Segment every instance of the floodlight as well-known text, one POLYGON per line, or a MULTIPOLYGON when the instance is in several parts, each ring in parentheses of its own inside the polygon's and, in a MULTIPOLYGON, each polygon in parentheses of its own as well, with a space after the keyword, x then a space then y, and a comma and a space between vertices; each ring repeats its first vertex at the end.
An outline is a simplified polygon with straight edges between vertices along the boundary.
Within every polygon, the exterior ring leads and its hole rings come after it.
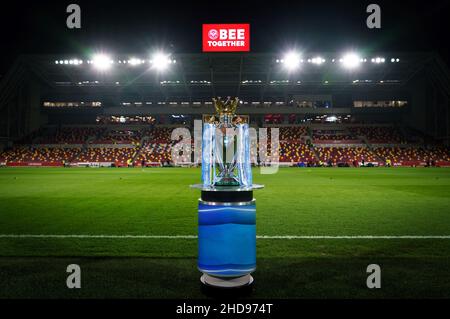
POLYGON ((168 67, 171 62, 169 56, 163 53, 158 52, 153 55, 151 61, 152 66, 159 71, 163 71, 164 70, 168 67))
POLYGON ((319 65, 325 62, 325 58, 324 60, 323 58, 319 56, 320 57, 316 57, 311 60, 312 63, 315 64, 319 65))
POLYGON ((377 58, 373 58, 372 57, 371 62, 378 64, 383 63, 385 62, 385 58, 383 57, 375 57, 377 58))
POLYGON ((286 54, 282 60, 281 60, 285 67, 287 69, 291 71, 296 69, 299 67, 300 63, 300 56, 298 53, 294 52, 290 52, 286 54))
POLYGON ((331 116, 326 117, 325 121, 330 122, 335 122, 337 121, 337 117, 333 115, 331 116))
POLYGON ((349 69, 352 69, 358 67, 360 63, 360 58, 357 54, 353 53, 349 53, 345 55, 344 56, 342 59, 343 66, 349 69))
POLYGON ((97 69, 102 71, 107 70, 110 68, 113 63, 113 62, 110 58, 110 57, 104 54, 96 54, 93 58, 92 63, 97 69))
POLYGON ((140 59, 134 58, 132 58, 128 60, 128 63, 134 66, 135 65, 139 64, 141 63, 140 59))

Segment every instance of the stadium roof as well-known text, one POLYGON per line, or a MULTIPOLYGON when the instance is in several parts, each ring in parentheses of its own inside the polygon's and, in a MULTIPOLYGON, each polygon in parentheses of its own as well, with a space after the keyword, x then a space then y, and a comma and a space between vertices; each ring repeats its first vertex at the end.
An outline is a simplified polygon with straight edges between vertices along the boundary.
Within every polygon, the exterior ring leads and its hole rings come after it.
MULTIPOLYGON (((163 71, 155 69, 150 56, 135 54, 110 55, 111 65, 107 70, 98 70, 92 58, 80 56, 24 55, 17 60, 6 77, 2 79, 0 90, 1 104, 7 97, 7 93, 25 77, 37 79, 44 84, 43 95, 53 96, 77 94, 127 94, 156 99, 198 99, 231 95, 261 101, 272 98, 291 95, 320 93, 323 88, 333 88, 341 90, 364 87, 390 88, 408 83, 414 76, 427 67, 431 70, 440 69, 448 79, 448 71, 438 56, 432 53, 383 53, 358 56, 358 66, 351 69, 344 68, 343 53, 322 52, 299 55, 299 67, 294 70, 287 70, 282 55, 270 54, 215 53, 211 54, 174 54, 170 56, 170 65, 163 71)), ((448 91, 448 86, 443 85, 448 91)))

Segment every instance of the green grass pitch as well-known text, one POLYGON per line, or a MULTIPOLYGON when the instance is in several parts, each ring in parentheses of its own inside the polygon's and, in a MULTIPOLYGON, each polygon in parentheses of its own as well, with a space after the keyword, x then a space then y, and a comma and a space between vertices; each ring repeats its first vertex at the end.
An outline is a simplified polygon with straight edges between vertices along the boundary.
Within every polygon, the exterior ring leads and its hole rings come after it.
MULTIPOLYGON (((1 168, 0 173, 0 298, 58 298, 122 297, 137 298, 202 298, 196 261, 197 238, 127 238, 123 235, 181 236, 197 234, 197 202, 200 192, 188 186, 200 182, 200 169, 192 168, 116 168, 1 168), (65 285, 66 265, 78 263, 82 269, 82 289, 68 290, 65 285), (46 237, 36 238, 10 236, 27 234, 50 235, 89 235, 84 238, 63 237, 57 238, 46 237), (92 238, 91 235, 117 235, 117 238, 92 238)), ((272 175, 261 175, 258 169, 254 169, 254 183, 265 184, 265 189, 254 192, 257 203, 257 236, 333 236, 333 238, 258 238, 257 243, 257 270, 254 274, 255 282, 251 298, 319 298, 450 297, 450 238, 396 238, 396 236, 450 236, 450 168, 285 168, 272 175), (380 264, 382 271, 382 289, 366 288, 366 266, 373 263, 380 264), (390 238, 345 238, 340 236, 394 236, 390 238)))

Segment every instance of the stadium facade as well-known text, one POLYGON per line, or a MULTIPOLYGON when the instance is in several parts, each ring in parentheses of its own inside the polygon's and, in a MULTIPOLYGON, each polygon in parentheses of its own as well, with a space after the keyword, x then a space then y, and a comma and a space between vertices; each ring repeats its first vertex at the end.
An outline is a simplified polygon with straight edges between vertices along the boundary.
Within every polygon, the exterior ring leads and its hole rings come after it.
POLYGON ((371 162, 384 165, 389 157, 394 162, 419 165, 429 162, 450 162, 448 147, 450 132, 450 77, 448 69, 439 56, 433 53, 383 53, 359 54, 353 68, 346 68, 344 56, 339 52, 302 53, 296 69, 290 68, 284 55, 250 53, 174 54, 157 61, 143 54, 102 55, 101 59, 72 55, 61 56, 21 55, 0 82, 0 135, 3 152, 0 159, 1 164, 44 162, 48 160, 60 162, 128 162, 137 163, 144 160, 149 163, 170 162, 170 155, 166 154, 171 146, 169 129, 178 125, 193 129, 194 121, 213 111, 211 98, 217 96, 237 96, 241 100, 239 114, 249 114, 252 127, 281 127, 281 161, 294 165, 300 162, 317 162, 333 164, 371 162), (107 148, 109 153, 101 155, 95 148, 107 148), (52 156, 53 149, 61 149, 59 155, 52 156), (144 152, 159 154, 155 157, 144 152))

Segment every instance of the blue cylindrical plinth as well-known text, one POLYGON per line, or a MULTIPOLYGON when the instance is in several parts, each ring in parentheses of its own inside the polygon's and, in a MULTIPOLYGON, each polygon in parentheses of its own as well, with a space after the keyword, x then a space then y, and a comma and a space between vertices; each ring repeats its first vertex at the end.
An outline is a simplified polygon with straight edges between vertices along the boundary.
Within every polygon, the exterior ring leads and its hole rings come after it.
POLYGON ((246 276, 255 270, 256 266, 256 211, 255 200, 247 202, 211 202, 200 200, 198 214, 199 212, 198 248, 199 252, 198 261, 198 267, 200 271, 207 275, 226 279, 227 278, 246 276))

